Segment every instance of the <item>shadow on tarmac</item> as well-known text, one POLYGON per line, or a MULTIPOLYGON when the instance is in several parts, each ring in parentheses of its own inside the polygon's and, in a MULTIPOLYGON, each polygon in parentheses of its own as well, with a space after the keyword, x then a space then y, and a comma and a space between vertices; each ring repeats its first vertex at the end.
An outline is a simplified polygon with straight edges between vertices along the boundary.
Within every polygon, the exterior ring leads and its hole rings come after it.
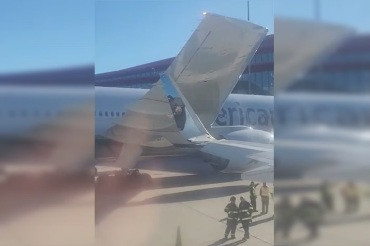
POLYGON ((151 204, 156 204, 173 203, 190 201, 208 199, 216 198, 220 197, 229 196, 242 193, 248 191, 249 186, 243 185, 237 185, 239 186, 234 186, 220 187, 203 189, 181 192, 161 195, 156 197, 150 198, 140 202, 134 202, 127 205, 129 206, 133 206, 151 204))
POLYGON ((122 206, 133 197, 141 191, 137 189, 135 190, 131 190, 114 194, 113 193, 109 194, 97 194, 96 192, 95 199, 95 224, 99 224, 108 214, 112 212, 116 209, 122 206))
POLYGON ((228 244, 224 244, 223 246, 232 246, 239 245, 246 242, 245 240, 237 240, 239 241, 232 242, 228 244))
POLYGON ((328 225, 328 226, 332 225, 347 224, 363 222, 368 221, 370 220, 370 214, 365 214, 367 215, 362 214, 358 214, 356 215, 339 215, 335 217, 329 218, 324 222, 324 225, 328 225))
POLYGON ((223 238, 221 239, 220 239, 211 244, 207 245, 208 246, 217 246, 221 245, 229 240, 227 238, 223 238))
POLYGON ((202 175, 218 173, 207 163, 203 162, 199 155, 195 154, 186 156, 175 156, 153 157, 147 158, 137 161, 136 168, 140 169, 144 169, 151 170, 172 172, 187 173, 202 175))
POLYGON ((252 219, 257 218, 264 215, 262 212, 255 215, 252 215, 252 219))
POLYGON ((295 246, 304 245, 310 243, 314 239, 307 237, 303 238, 294 240, 285 241, 287 240, 285 240, 281 242, 278 241, 280 240, 275 240, 275 245, 278 246, 295 246))
MULTIPOLYGON (((120 179, 113 177, 101 183, 97 183, 95 187, 95 201, 96 213, 95 211, 96 224, 100 223, 108 214, 118 208, 123 206, 133 197, 142 191, 140 188, 124 185, 120 179)), ((146 204, 171 203, 195 200, 214 198, 246 192, 249 190, 249 186, 231 186, 229 187, 224 187, 199 190, 159 196, 139 203, 132 203, 128 206, 132 206, 146 204)), ((189 175, 173 177, 154 178, 152 186, 150 189, 158 189, 182 187, 216 183, 231 182, 236 180, 240 180, 240 175, 232 175, 219 173, 215 175, 189 175)))
POLYGON ((190 175, 170 177, 166 177, 155 179, 153 179, 153 189, 173 188, 182 187, 202 185, 208 184, 223 183, 231 182, 240 180, 240 174, 232 174, 214 173, 216 174, 204 175, 190 175))
POLYGON ((266 222, 274 220, 274 215, 271 215, 273 216, 267 218, 255 221, 253 221, 250 223, 250 227, 252 227, 263 223, 267 223, 266 222))
POLYGON ((227 239, 223 238, 221 239, 220 239, 213 243, 206 246, 222 246, 220 245, 226 246, 230 246, 239 245, 246 242, 245 240, 240 240, 228 243, 229 244, 223 244, 225 243, 229 240, 231 239, 227 239))
MULTIPOLYGON (((75 174, 77 175, 56 173, 51 174, 49 173, 45 175, 43 174, 21 174, 9 176, 5 182, 0 185, 0 212, 1 210, 0 217, 1 224, 8 222, 28 214, 36 210, 47 209, 54 206, 64 204, 67 208, 63 207, 63 208, 68 209, 68 202, 76 197, 89 193, 94 189, 93 178, 90 174, 75 174)), ((86 206, 92 208, 94 204, 93 205, 93 200, 91 204, 86 204, 86 206)))

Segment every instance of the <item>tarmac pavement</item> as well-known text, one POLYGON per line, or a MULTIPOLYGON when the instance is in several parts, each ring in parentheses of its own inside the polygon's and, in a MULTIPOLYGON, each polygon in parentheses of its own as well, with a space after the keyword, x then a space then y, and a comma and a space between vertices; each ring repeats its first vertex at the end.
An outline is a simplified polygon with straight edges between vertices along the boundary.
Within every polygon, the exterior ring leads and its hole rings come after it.
MULTIPOLYGON (((224 209, 232 195, 236 196, 238 204, 241 195, 249 201, 248 186, 250 182, 240 180, 240 175, 229 175, 215 172, 207 166, 203 166, 197 175, 192 165, 201 165, 194 159, 183 158, 180 162, 178 158, 176 164, 179 168, 183 164, 189 163, 189 173, 177 170, 163 171, 167 161, 161 160, 160 169, 146 163, 141 171, 151 174, 153 181, 153 186, 148 189, 126 189, 108 185, 110 192, 103 187, 96 189, 97 210, 96 215, 96 239, 97 245, 157 245, 161 246, 170 245, 273 245, 274 241, 273 223, 274 201, 270 199, 269 213, 264 215, 256 213, 250 229, 251 237, 247 242, 241 242, 244 232, 239 223, 235 239, 224 240, 224 233, 226 226, 226 215, 224 209)), ((259 210, 261 205, 259 198, 256 202, 259 210)), ((105 167, 97 167, 101 172, 105 167)), ((168 163, 174 160, 169 158, 168 163)))

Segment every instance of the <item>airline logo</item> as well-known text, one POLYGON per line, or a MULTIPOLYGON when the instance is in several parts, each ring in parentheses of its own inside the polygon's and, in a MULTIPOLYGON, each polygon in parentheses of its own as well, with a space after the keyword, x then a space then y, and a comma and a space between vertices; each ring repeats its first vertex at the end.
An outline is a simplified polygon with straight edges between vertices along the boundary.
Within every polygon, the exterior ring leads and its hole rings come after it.
POLYGON ((243 108, 239 103, 235 103, 235 105, 231 106, 227 106, 222 108, 215 121, 216 124, 220 126, 234 126, 241 125, 250 126, 257 129, 268 129, 272 128, 273 123, 274 119, 274 114, 272 108, 271 110, 264 108, 253 107, 249 107, 243 108))

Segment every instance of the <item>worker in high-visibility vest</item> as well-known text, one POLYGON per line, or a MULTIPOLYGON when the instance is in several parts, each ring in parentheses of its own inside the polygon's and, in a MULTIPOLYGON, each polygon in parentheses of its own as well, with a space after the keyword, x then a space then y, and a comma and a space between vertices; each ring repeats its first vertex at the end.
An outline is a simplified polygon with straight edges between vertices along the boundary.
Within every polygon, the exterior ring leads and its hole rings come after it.
POLYGON ((225 237, 226 239, 231 231, 231 239, 235 239, 235 233, 238 222, 239 214, 239 209, 237 205, 236 204, 236 198, 237 197, 233 196, 230 198, 230 202, 227 205, 224 210, 227 214, 228 215, 227 220, 227 226, 225 232, 225 237))
POLYGON ((269 204, 269 200, 270 192, 269 188, 266 184, 266 182, 263 182, 263 186, 260 188, 260 192, 262 208, 262 214, 268 213, 269 204))
POLYGON ((359 190, 355 184, 353 183, 355 182, 350 181, 343 187, 341 192, 345 202, 345 211, 348 213, 356 212, 359 210, 360 198, 360 194, 359 190))
POLYGON ((256 209, 256 203, 257 195, 256 188, 259 184, 258 183, 256 184, 252 181, 250 184, 249 188, 250 196, 251 205, 252 205, 254 212, 255 212, 259 211, 256 209))
POLYGON ((239 215, 242 226, 244 230, 244 236, 243 240, 245 240, 249 239, 250 235, 249 231, 249 227, 252 220, 252 217, 253 209, 250 203, 247 201, 242 197, 240 197, 239 211, 239 215))

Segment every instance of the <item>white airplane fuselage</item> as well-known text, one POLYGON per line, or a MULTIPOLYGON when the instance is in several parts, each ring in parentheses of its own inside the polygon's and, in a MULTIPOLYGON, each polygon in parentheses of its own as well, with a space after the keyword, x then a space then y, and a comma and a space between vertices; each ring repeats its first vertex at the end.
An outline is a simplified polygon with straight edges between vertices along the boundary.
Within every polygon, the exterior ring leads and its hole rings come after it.
MULTIPOLYGON (((63 112, 85 103, 94 104, 94 96, 95 98, 95 134, 97 138, 105 137, 107 130, 121 120, 125 113, 125 107, 131 103, 141 98, 149 90, 143 89, 103 87, 95 87, 95 95, 90 89, 84 88, 70 88, 34 87, 25 88, 19 87, 2 87, 0 90, 0 136, 13 138, 16 137, 21 137, 28 132, 54 121, 63 116, 63 112)), ((272 131, 273 121, 273 96, 268 96, 246 95, 231 94, 227 99, 213 125, 222 127, 231 126, 249 126, 255 129, 267 131, 272 131)))
MULTIPOLYGON (((272 131, 273 125, 273 97, 270 96, 231 94, 227 99, 213 125, 216 126, 248 126, 257 129, 267 131, 272 131)), ((135 89, 104 87, 95 87, 95 132, 96 136, 105 136, 107 129, 115 125, 118 120, 125 114, 125 106, 141 98, 149 90, 141 89, 135 89)))

